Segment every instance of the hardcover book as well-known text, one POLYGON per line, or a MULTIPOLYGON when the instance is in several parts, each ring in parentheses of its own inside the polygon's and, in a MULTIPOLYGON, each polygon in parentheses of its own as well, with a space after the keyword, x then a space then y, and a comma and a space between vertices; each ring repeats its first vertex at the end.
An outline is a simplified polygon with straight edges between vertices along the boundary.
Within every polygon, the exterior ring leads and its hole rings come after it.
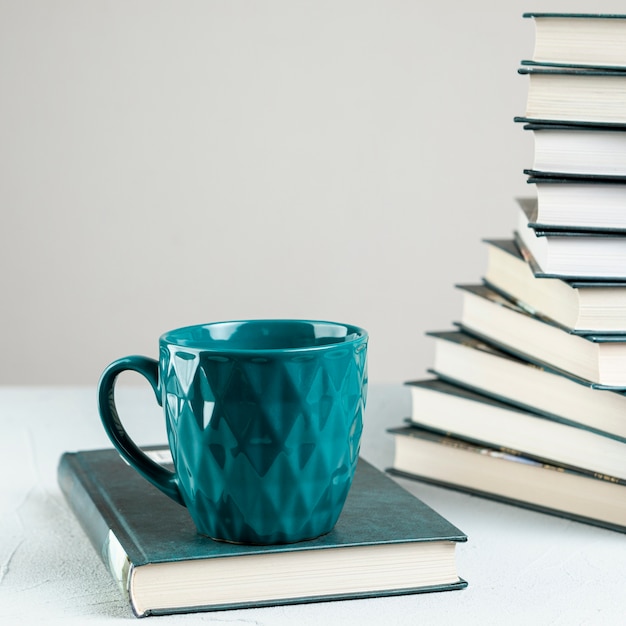
POLYGON ((546 463, 553 463, 584 473, 610 475, 626 483, 626 443, 559 420, 555 420, 515 407, 509 404, 436 378, 414 381, 407 383, 412 395, 412 413, 410 423, 418 427, 425 428, 483 445, 505 449, 515 449, 522 455, 546 463))
POLYGON ((398 427, 388 431, 394 436, 395 452, 391 473, 506 503, 626 533, 626 485, 608 476, 592 476, 568 470, 553 464, 545 464, 522 456, 512 450, 504 452, 493 447, 476 445, 464 440, 445 436, 427 430, 410 427, 398 427))
POLYGON ((607 388, 626 389, 626 337, 622 335, 576 335, 546 319, 529 313, 484 285, 457 285, 463 292, 462 315, 460 325, 464 331, 519 357, 542 365, 547 364, 551 369, 582 378, 587 381, 607 388))
POLYGON ((520 74, 527 75, 529 80, 526 111, 525 115, 528 120, 535 122, 555 121, 573 123, 589 123, 599 125, 609 125, 622 126, 626 124, 626 111, 623 105, 626 92, 626 72, 594 70, 590 69, 533 67, 526 65, 518 70, 520 74))
POLYGON ((536 216, 531 206, 524 203, 518 206, 518 214, 516 234, 525 248, 529 250, 543 274, 550 277, 561 278, 584 278, 588 280, 626 280, 626 233, 592 231, 586 232, 577 232, 561 230, 543 230, 532 226, 536 221, 536 216))
MULTIPOLYGON (((312 541, 276 546, 255 546, 218 542, 199 535, 185 509, 160 493, 123 462, 114 449, 64 453, 59 463, 58 482, 68 502, 100 556, 129 599, 133 611, 137 616, 261 606, 460 589, 468 584, 456 574, 455 546, 467 539, 460 530, 361 458, 345 507, 335 528, 328 534, 312 541)), ((155 460, 170 461, 169 449, 147 451, 155 460)))
POLYGON ((626 68, 626 15, 594 13, 560 13, 528 12, 522 16, 533 19, 535 24, 535 45, 531 63, 554 66, 569 66, 607 68, 626 68))
POLYGON ((477 338, 460 331, 441 331, 427 333, 435 340, 435 352, 432 373, 443 379, 526 410, 581 427, 626 442, 626 396, 623 392, 603 389, 583 379, 552 370, 547 366, 519 358, 477 338))
POLYGON ((527 182, 535 187, 538 197, 531 208, 532 227, 536 229, 555 230, 617 232, 626 233, 626 217, 623 208, 626 201, 626 178, 619 176, 608 177, 604 176, 580 175, 575 176, 559 175, 533 170, 525 170, 525 174, 529 175, 527 182))
POLYGON ((547 124, 526 123, 523 128, 532 133, 534 146, 533 169, 555 175, 579 175, 626 176, 626 127, 601 127, 553 123, 547 124))
POLYGON ((579 334, 617 334, 626 333, 626 282, 614 282, 616 283, 566 280, 542 277, 535 274, 537 270, 535 261, 526 249, 521 249, 512 239, 484 240, 487 245, 487 266, 483 280, 487 285, 530 312, 537 312, 547 317, 579 334))

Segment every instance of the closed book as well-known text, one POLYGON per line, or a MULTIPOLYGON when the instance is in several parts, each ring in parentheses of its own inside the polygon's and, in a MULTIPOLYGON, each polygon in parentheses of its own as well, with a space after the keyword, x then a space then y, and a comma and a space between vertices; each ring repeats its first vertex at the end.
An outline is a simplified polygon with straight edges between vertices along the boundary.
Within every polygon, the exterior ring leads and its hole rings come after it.
POLYGON ((623 391, 604 389, 583 379, 555 371, 546 366, 517 357, 475 337, 461 331, 440 331, 427 333, 434 339, 435 345, 432 371, 437 377, 530 411, 626 442, 626 396, 623 391))
POLYGON ((558 278, 584 278, 588 280, 626 280, 626 233, 591 231, 575 231, 541 229, 536 223, 536 215, 532 206, 523 203, 518 205, 516 235, 533 256, 543 275, 558 278))
POLYGON ((583 334, 622 333, 626 332, 626 282, 585 282, 542 277, 535 274, 536 266, 532 257, 527 250, 521 250, 513 239, 492 239, 484 241, 487 245, 487 265, 484 276, 484 280, 488 286, 515 301, 520 307, 530 311, 539 313, 570 329, 574 332, 583 334))
POLYGON ((463 292, 462 315, 460 325, 464 331, 517 356, 542 365, 547 364, 551 369, 582 378, 591 383, 618 389, 626 389, 626 335, 577 335, 537 315, 533 315, 484 285, 457 285, 463 292))
POLYGON ((626 176, 626 127, 609 127, 566 124, 546 124, 526 123, 523 128, 532 133, 534 146, 533 157, 533 169, 545 173, 559 176, 574 175, 626 176))
POLYGON ((437 378, 430 378, 407 383, 412 395, 412 414, 409 422, 418 427, 426 428, 483 445, 487 445, 501 449, 514 449, 524 456, 546 463, 559 465, 584 473, 609 475, 626 482, 626 443, 559 420, 551 419, 437 378))
MULTIPOLYGON (((101 558, 128 597, 133 611, 137 616, 261 606, 460 589, 467 585, 456 572, 455 546, 467 538, 460 530, 364 460, 359 460, 353 484, 341 516, 333 531, 317 539, 288 545, 258 546, 218 542, 198 534, 185 508, 164 496, 123 462, 116 451, 110 449, 63 454, 59 464, 58 480, 69 504, 101 558)), ((147 452, 166 463, 170 461, 167 450, 158 449, 147 452)))
POLYGON ((511 451, 505 452, 493 447, 474 444, 462 439, 445 436, 428 430, 405 426, 388 430, 394 436, 395 450, 392 473, 506 503, 626 533, 626 485, 608 476, 592 476, 530 459, 511 451))
POLYGON ((626 68, 626 15, 607 13, 589 13, 527 12, 523 16, 533 20, 535 25, 535 45, 531 63, 553 66, 569 66, 607 68, 626 68))
POLYGON ((626 178, 619 176, 610 177, 586 175, 569 176, 562 174, 557 175, 534 170, 524 170, 529 177, 527 182, 533 185, 537 194, 533 209, 533 228, 547 230, 619 232, 626 233, 626 212, 624 208, 626 201, 626 178))
POLYGON ((586 123, 609 125, 626 125, 626 111, 624 104, 626 97, 626 72, 571 68, 552 68, 524 66, 519 69, 519 73, 528 76, 528 92, 525 116, 531 121, 538 122, 550 121, 586 123))

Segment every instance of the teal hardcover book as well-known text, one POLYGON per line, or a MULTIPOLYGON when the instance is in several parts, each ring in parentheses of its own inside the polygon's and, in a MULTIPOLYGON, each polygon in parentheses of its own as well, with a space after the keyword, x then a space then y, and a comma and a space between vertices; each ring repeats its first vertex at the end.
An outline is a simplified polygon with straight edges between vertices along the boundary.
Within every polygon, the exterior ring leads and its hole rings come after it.
POLYGON ((528 76, 528 91, 525 117, 528 121, 538 123, 551 121, 565 123, 584 123, 597 125, 622 126, 626 125, 626 113, 623 106, 623 91, 626 85, 626 71, 615 71, 562 67, 558 68, 536 67, 526 65, 518 69, 518 73, 528 76))
MULTIPOLYGON (((58 480, 69 504, 98 553, 129 599, 132 610, 137 616, 264 606, 460 589, 468 584, 456 574, 455 545, 468 539, 463 532, 361 458, 345 507, 333 531, 314 540, 286 545, 258 546, 217 542, 198 534, 186 510, 160 493, 123 462, 116 451, 107 449, 63 454, 59 464, 58 480)), ((148 451, 154 458, 167 460, 168 450, 162 448, 148 451)))
POLYGON ((429 371, 439 378, 465 388, 548 418, 591 431, 626 443, 626 396, 623 391, 603 389, 583 379, 553 370, 546 366, 517 357, 477 338, 459 331, 440 331, 426 333, 435 339, 435 354, 433 367, 429 371))
POLYGON ((548 171, 531 168, 523 169, 525 174, 529 177, 527 182, 533 184, 541 183, 546 184, 576 184, 580 185, 591 184, 599 185, 606 184, 619 185, 626 186, 626 176, 622 174, 573 173, 548 171))
POLYGON ((389 471, 395 474, 517 506, 621 532, 626 534, 626 485, 606 476, 593 476, 569 470, 554 464, 546 464, 524 456, 513 450, 504 452, 493 446, 479 445, 462 439, 445 436, 428 430, 406 426, 388 430, 395 439, 395 453, 393 466, 389 471))
POLYGON ((487 268, 483 278, 485 284, 522 308, 532 313, 543 315, 576 334, 626 334, 626 283, 617 281, 610 282, 590 281, 583 282, 567 279, 546 278, 535 275, 539 271, 533 257, 526 248, 522 250, 512 239, 491 239, 483 241, 488 244, 487 255, 487 268))
POLYGON ((412 410, 411 425, 503 450, 515 449, 522 455, 544 463, 553 463, 580 473, 594 475, 599 474, 611 476, 626 485, 626 441, 606 436, 573 423, 555 419, 526 410, 503 401, 439 378, 431 378, 407 382, 412 396, 412 410))
POLYGON ((626 15, 611 13, 587 13, 525 12, 522 17, 534 19, 535 27, 535 46, 532 60, 521 62, 528 65, 601 68, 619 71, 626 69, 626 15))
POLYGON ((456 285, 463 293, 462 314, 459 326, 463 331, 518 357, 565 375, 580 378, 601 388, 626 389, 626 335, 582 335, 574 334, 544 317, 528 312, 484 285, 456 285))
POLYGON ((542 230, 532 225, 538 222, 536 207, 528 202, 518 202, 517 212, 518 214, 515 235, 523 247, 531 253, 542 274, 547 277, 570 279, 583 278, 589 280, 626 281, 626 236, 623 231, 610 230, 542 230))

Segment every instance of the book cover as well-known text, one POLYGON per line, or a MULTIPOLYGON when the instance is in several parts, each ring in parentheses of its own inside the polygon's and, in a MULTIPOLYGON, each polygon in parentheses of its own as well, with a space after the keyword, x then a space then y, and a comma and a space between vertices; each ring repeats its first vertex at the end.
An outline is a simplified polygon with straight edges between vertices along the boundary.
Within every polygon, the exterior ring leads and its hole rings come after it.
POLYGON ((580 133, 597 131, 606 137, 616 134, 622 138, 626 132, 626 127, 620 126, 613 128, 607 128, 606 125, 595 125, 591 123, 574 123, 548 120, 544 122, 536 122, 522 116, 515 116, 513 121, 524 124, 523 129, 531 131, 568 131, 580 133))
POLYGON ((622 289, 626 288, 626 280, 617 278, 609 278, 602 276, 595 277, 579 276, 558 276, 544 272, 527 246, 516 231, 512 236, 516 246, 529 265, 535 277, 543 279, 557 280, 568 284, 573 288, 587 289, 588 288, 601 288, 605 289, 616 288, 622 289))
POLYGON ((518 115, 513 117, 513 122, 525 124, 524 129, 532 130, 532 127, 539 127, 547 129, 553 129, 566 128, 582 130, 593 130, 611 132, 626 131, 626 123, 617 123, 598 121, 593 121, 569 119, 567 120, 557 118, 553 119, 545 118, 540 119, 532 117, 518 115))
POLYGON ((523 129, 531 132, 534 145, 533 171, 543 176, 551 175, 564 177, 573 176, 590 176, 621 177, 626 176, 626 127, 604 127, 564 124, 558 123, 550 124, 525 123, 523 129))
POLYGON ((531 207, 526 204, 519 204, 515 236, 532 255, 544 276, 559 278, 584 278, 588 280, 601 280, 626 281, 626 235, 621 232, 614 232, 607 230, 582 231, 533 228, 532 224, 536 221, 536 216, 531 207))
POLYGON ((487 244, 487 266, 483 279, 486 285, 531 313, 539 313, 577 334, 626 334, 626 282, 584 282, 537 276, 537 266, 529 252, 523 249, 512 239, 488 239, 483 241, 487 244))
POLYGON ((530 178, 526 181, 530 183, 559 184, 597 185, 596 186, 609 184, 616 185, 616 190, 626 186, 626 175, 620 174, 611 175, 607 174, 583 173, 570 173, 548 172, 535 169, 530 168, 522 170, 530 178))
POLYGON ((554 464, 583 473, 594 475, 599 474, 613 476, 626 485, 626 443, 580 427, 574 423, 552 419, 437 378, 412 381, 407 383, 412 395, 412 408, 411 424, 479 444, 505 450, 514 449, 521 455, 543 463, 554 464))
POLYGON ((582 67, 589 67, 621 70, 626 68, 626 15, 610 13, 574 13, 528 12, 523 14, 524 18, 533 19, 535 26, 535 46, 532 60, 522 62, 526 64, 537 64, 549 66, 582 67))
MULTIPOLYGON (((165 497, 123 462, 114 449, 65 453, 59 462, 58 481, 69 504, 101 558, 128 597, 133 611, 137 616, 270 605, 460 589, 467 585, 456 573, 455 545, 468 539, 459 529, 364 460, 360 458, 352 487, 340 519, 332 532, 315 540, 288 545, 268 546, 238 545, 214 541, 198 534, 185 508, 165 497), (359 575, 354 574, 357 562, 359 575)), ((167 449, 150 450, 151 455, 169 462, 167 449)))
POLYGON ((394 437, 395 451, 393 466, 387 470, 393 474, 509 504, 619 532, 626 533, 626 486, 606 476, 591 477, 554 465, 547 465, 519 455, 513 451, 505 452, 491 447, 476 445, 464 440, 409 426, 402 426, 387 431, 394 437))
POLYGON ((607 436, 626 443, 626 395, 623 390, 602 389, 584 380, 517 357, 477 338, 460 331, 439 331, 426 333, 436 341, 433 367, 428 372, 454 384, 532 412, 607 436))
POLYGON ((529 80, 527 102, 525 116, 529 121, 542 122, 550 120, 568 123, 580 122, 621 126, 626 125, 626 112, 623 106, 623 93, 626 88, 626 72, 620 71, 599 70, 575 67, 563 67, 555 68, 523 66, 517 71, 523 75, 527 75, 529 80))
POLYGON ((626 179, 615 177, 615 183, 609 182, 607 178, 593 177, 561 178, 533 175, 528 178, 527 182, 534 185, 537 193, 537 198, 517 198, 516 200, 526 214, 527 226, 541 234, 568 235, 577 233, 590 236, 626 236, 626 217, 622 208, 626 202, 626 179))
POLYGON ((459 326, 466 332, 530 362, 549 365, 550 369, 579 377, 607 388, 626 388, 626 339, 624 335, 580 335, 574 334, 539 315, 532 315, 484 285, 456 285, 463 293, 462 317, 459 326))

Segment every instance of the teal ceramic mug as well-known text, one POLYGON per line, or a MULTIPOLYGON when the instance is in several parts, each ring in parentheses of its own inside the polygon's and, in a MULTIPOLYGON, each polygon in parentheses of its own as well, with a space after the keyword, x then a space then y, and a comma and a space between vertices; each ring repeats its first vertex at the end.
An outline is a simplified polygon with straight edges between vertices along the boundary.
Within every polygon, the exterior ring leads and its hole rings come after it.
POLYGON ((103 373, 98 386, 99 411, 105 430, 116 448, 134 469, 172 499, 187 507, 199 533, 215 539, 241 543, 266 544, 288 543, 314 538, 330 531, 337 521, 351 485, 358 458, 367 390, 367 332, 355 326, 332 322, 300 320, 253 320, 211 323, 171 330, 160 337, 160 360, 139 356, 124 357, 110 364, 103 373), (168 439, 175 467, 172 472, 148 458, 129 437, 122 424, 115 406, 114 389, 117 376, 126 369, 138 372, 148 379, 164 412, 168 439))

